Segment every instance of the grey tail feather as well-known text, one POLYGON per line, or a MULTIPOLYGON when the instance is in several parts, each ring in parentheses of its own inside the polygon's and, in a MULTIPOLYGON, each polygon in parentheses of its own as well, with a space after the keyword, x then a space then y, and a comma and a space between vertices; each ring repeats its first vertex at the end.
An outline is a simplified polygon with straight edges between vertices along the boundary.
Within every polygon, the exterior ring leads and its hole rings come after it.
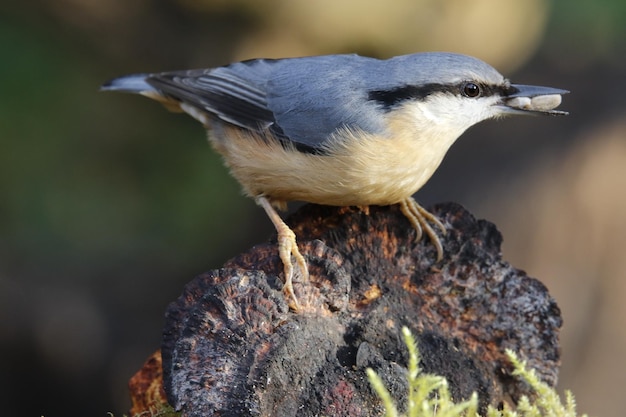
POLYGON ((154 87, 153 87, 145 81, 151 74, 134 74, 113 79, 106 82, 100 87, 100 91, 116 91, 132 93, 140 93, 148 91, 155 91, 154 87))

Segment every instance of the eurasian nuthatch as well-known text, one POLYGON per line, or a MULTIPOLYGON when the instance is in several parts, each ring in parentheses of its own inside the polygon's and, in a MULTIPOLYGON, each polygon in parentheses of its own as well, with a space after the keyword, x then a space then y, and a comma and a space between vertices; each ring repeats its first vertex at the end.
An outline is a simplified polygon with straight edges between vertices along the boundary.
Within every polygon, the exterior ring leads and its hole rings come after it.
POLYGON ((284 266, 285 291, 297 304, 292 285, 294 270, 291 258, 292 254, 303 276, 308 277, 307 265, 296 244, 295 235, 273 208, 285 209, 287 202, 296 200, 334 206, 399 205, 417 232, 417 240, 424 230, 436 247, 438 261, 443 257, 442 245, 430 222, 445 233, 445 226, 411 197, 432 176, 449 148, 466 129, 483 120, 510 114, 537 114, 560 115, 568 113, 555 110, 567 90, 512 84, 489 65, 473 57, 450 53, 418 53, 381 60, 355 55, 336 55, 281 59, 254 59, 216 68, 123 76, 108 82, 101 89, 143 94, 162 103, 170 110, 186 112, 204 124, 209 131, 209 140, 248 195, 264 208, 277 230, 279 254, 284 266))

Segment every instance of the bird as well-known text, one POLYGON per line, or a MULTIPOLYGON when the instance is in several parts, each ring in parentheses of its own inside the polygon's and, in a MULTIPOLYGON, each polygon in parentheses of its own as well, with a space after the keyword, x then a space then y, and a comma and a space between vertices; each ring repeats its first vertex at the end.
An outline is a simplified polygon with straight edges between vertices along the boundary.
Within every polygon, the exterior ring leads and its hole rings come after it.
POLYGON ((398 205, 416 232, 416 241, 426 233, 436 250, 436 263, 443 259, 443 248, 436 229, 445 234, 446 228, 442 221, 418 204, 413 196, 431 177, 454 142, 470 127, 484 120, 518 114, 567 115, 564 111, 556 110, 567 90, 529 85, 513 84, 489 64, 468 55, 446 52, 421 52, 384 59, 347 54, 271 59, 252 59, 212 68, 134 74, 115 78, 103 84, 101 90, 141 94, 159 102, 171 111, 188 113, 208 130, 209 141, 248 196, 264 209, 276 229, 278 253, 283 265, 283 291, 295 310, 300 308, 292 285, 297 269, 304 280, 309 278, 307 263, 298 248, 295 234, 276 211, 286 209, 287 202, 298 201, 334 206, 398 205))

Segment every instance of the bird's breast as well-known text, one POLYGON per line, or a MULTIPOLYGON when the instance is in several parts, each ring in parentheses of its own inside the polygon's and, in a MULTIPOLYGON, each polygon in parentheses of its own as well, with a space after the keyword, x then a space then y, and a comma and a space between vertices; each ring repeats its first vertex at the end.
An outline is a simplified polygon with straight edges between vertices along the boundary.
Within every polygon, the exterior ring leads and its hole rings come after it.
POLYGON ((302 201, 334 206, 361 205, 385 205, 397 203, 411 196, 429 179, 439 165, 445 153, 433 148, 429 141, 411 134, 398 134, 391 137, 366 133, 348 129, 337 131, 327 143, 324 153, 316 154, 299 152, 294 146, 285 146, 268 133, 260 134, 229 126, 223 126, 208 135, 214 147, 223 157, 232 174, 241 184, 249 196, 265 195, 276 201, 302 201))

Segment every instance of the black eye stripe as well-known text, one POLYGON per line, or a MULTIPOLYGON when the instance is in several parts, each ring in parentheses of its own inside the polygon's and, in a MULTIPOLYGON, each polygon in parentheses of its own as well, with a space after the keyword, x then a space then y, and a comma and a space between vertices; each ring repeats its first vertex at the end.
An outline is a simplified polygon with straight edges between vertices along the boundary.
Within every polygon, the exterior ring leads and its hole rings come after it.
POLYGON ((424 100, 429 96, 433 94, 440 93, 457 95, 460 94, 465 95, 464 88, 470 83, 475 84, 480 90, 480 97, 486 97, 496 95, 500 95, 505 96, 511 93, 511 88, 508 84, 498 85, 493 85, 485 84, 475 81, 467 80, 462 82, 453 84, 447 84, 431 83, 419 86, 411 85, 407 85, 386 90, 372 90, 368 92, 368 99, 377 102, 384 110, 389 110, 399 105, 408 100, 424 100))
POLYGON ((505 96, 511 93, 512 88, 509 84, 498 85, 482 84, 478 83, 479 89, 480 87, 482 97, 495 96, 493 95, 505 96))

